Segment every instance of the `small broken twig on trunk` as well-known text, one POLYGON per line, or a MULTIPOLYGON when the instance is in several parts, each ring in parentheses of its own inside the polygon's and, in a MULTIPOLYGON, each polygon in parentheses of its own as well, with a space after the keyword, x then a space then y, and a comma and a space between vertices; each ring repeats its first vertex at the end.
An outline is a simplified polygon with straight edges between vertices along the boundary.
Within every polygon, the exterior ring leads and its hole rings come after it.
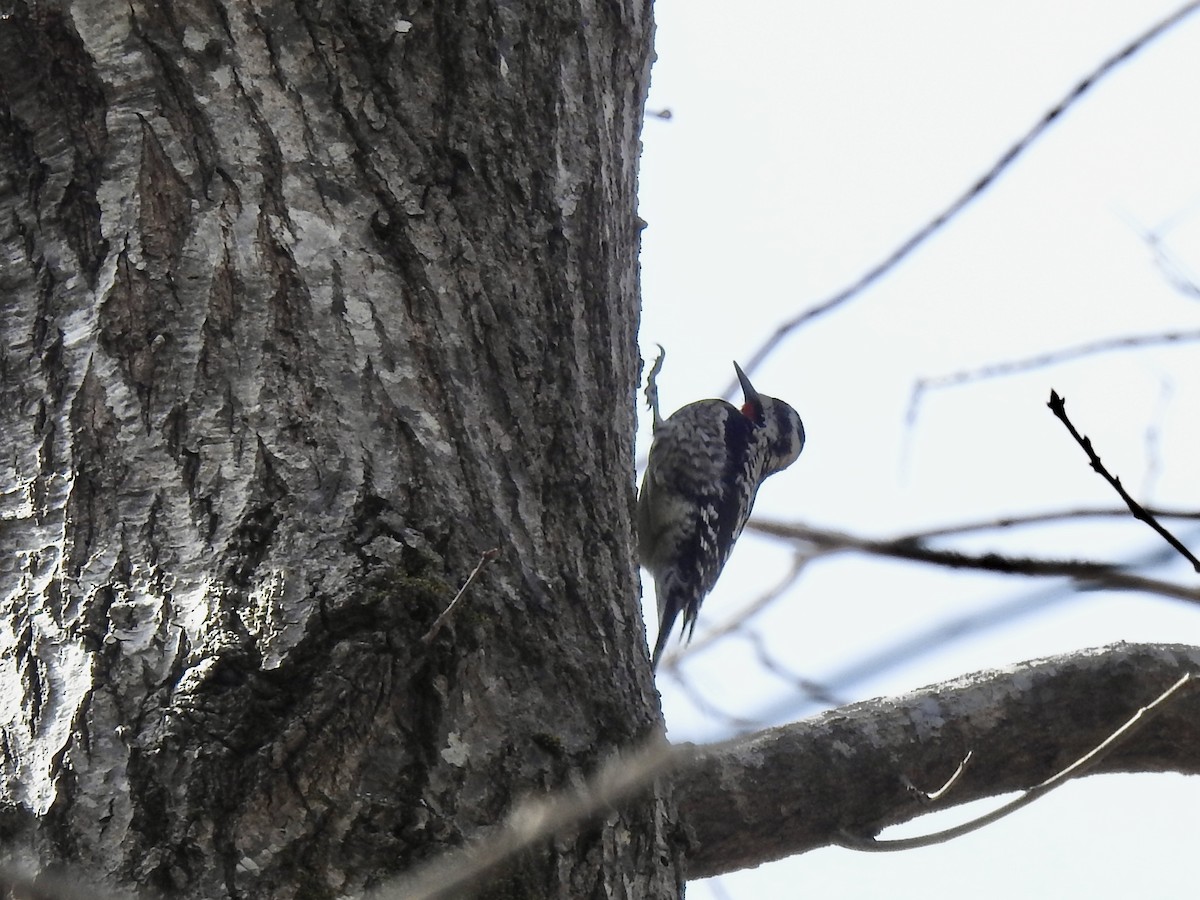
POLYGON ((421 639, 422 643, 429 644, 433 639, 472 583, 480 573, 484 566, 499 555, 499 548, 492 548, 482 554, 479 562, 470 574, 461 588, 444 611, 435 621, 429 630, 421 639))

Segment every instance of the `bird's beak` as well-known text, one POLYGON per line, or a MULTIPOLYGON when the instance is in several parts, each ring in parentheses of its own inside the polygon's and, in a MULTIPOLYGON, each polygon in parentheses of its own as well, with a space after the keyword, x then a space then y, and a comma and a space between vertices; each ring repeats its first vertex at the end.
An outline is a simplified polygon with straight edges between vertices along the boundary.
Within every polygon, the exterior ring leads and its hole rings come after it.
POLYGON ((735 360, 733 364, 742 389, 743 390, 746 403, 753 403, 757 405, 759 402, 759 395, 741 368, 735 360))

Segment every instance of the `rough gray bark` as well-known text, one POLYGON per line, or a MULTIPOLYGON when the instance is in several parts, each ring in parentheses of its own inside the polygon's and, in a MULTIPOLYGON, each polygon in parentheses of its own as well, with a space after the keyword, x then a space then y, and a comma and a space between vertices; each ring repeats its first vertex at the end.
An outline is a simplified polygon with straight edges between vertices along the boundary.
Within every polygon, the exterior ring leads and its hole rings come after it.
MULTIPOLYGON (((637 602, 631 531, 638 227, 634 212, 637 148, 652 29, 648 4, 425 2, 403 10, 365 0, 330 3, 63 3, 10 3, 0 15, 0 455, 0 881, 15 870, 161 897, 348 897, 492 836, 502 838, 528 800, 584 785, 614 756, 660 731, 637 602), (421 640, 486 549, 500 549, 436 639, 421 640)), ((828 842, 842 826, 862 834, 916 812, 901 779, 936 785, 970 748, 980 755, 948 803, 1032 783, 1082 752, 1152 694, 1154 675, 1197 662, 1194 652, 1141 649, 1109 668, 1057 664, 1043 691, 1036 673, 858 707, 702 754, 699 764, 492 868, 477 893, 486 897, 677 897, 682 876, 727 871, 828 842), (978 715, 979 690, 996 690, 994 711, 978 715)), ((1105 764, 1109 767, 1194 769, 1194 697, 1105 764)))
MULTIPOLYGON (((334 2, 72 3, 15 3, 0 22, 0 312, 2 381, 0 484, 0 690, 5 698, 1 835, 8 863, 43 872, 63 864, 94 886, 149 889, 164 897, 344 897, 490 830, 519 799, 583 779, 614 751, 655 731, 659 715, 644 650, 630 537, 637 297, 636 162, 652 30, 648 2, 562 4, 334 2), (431 646, 419 640, 488 547, 501 550, 431 646)), ((674 897, 679 857, 662 802, 650 795, 516 860, 491 878, 482 895, 674 897)))

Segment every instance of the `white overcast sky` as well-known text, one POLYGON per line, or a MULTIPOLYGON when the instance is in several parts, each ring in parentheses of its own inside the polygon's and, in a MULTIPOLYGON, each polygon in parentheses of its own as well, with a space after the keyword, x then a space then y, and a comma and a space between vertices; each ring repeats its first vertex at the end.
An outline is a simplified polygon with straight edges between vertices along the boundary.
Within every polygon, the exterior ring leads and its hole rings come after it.
MULTIPOLYGON (((1052 126, 991 189, 887 277, 846 306, 790 336, 752 376, 759 390, 791 401, 805 419, 810 443, 796 465, 764 486, 756 512, 871 536, 1019 513, 1117 502, 1045 406, 1051 386, 1065 396, 1074 422, 1143 502, 1200 509, 1200 343, 1106 354, 927 394, 911 428, 905 421, 916 380, 1110 337, 1200 330, 1200 299, 1171 287, 1144 236, 1152 231, 1180 267, 1200 281, 1200 13, 1111 73, 1052 126)), ((741 2, 657 0, 657 53, 648 109, 670 108, 674 118, 645 122, 640 211, 644 220, 642 349, 649 360, 660 342, 669 350, 660 385, 664 412, 724 390, 732 379, 731 359, 749 360, 780 323, 847 286, 953 201, 1100 62, 1182 4, 1156 0, 1084 2, 741 2)), ((863 854, 831 849, 688 887, 691 900, 790 897, 988 898, 1194 894, 1194 810, 1200 802, 1200 781, 1174 776, 1085 778, 989 829, 941 847, 901 854, 863 854)), ((946 574, 848 556, 810 566, 792 591, 748 624, 787 669, 816 681, 828 680, 881 647, 1059 584, 946 574)), ((1042 612, 957 641, 849 687, 847 700, 897 693, 975 670, 1119 640, 1200 643, 1200 609, 1143 595, 1064 595, 1042 612)), ((745 637, 736 635, 683 663, 684 684, 668 672, 659 677, 668 725, 675 740, 709 740, 737 730, 693 698, 751 719, 792 719, 818 709, 758 664, 745 637)), ((1125 560, 1160 549, 1156 537, 1137 522, 977 537, 963 548, 1125 560)), ((697 637, 784 575, 791 556, 769 542, 747 534, 702 613, 697 637)), ((1153 572, 1194 585, 1181 562, 1153 572)), ((934 829, 934 820, 921 820, 907 834, 934 829)))

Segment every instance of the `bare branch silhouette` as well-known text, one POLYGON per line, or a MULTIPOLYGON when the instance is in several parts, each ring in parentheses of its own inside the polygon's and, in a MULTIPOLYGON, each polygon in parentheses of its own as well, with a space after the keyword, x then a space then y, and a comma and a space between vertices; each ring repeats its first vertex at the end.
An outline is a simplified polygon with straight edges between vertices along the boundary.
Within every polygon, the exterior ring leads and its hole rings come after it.
POLYGON ((862 538, 842 532, 814 528, 796 523, 785 523, 758 519, 750 522, 746 529, 781 538, 803 541, 827 552, 855 551, 885 557, 956 568, 1025 576, 1075 578, 1088 589, 1100 587, 1150 593, 1200 604, 1200 588, 1191 588, 1171 582, 1137 576, 1121 570, 1117 564, 1088 560, 1055 560, 1005 555, 996 553, 976 554, 930 548, 911 536, 888 540, 862 538))
MULTIPOLYGON (((819 683, 834 694, 851 694, 856 687, 902 665, 945 649, 950 644, 1026 617, 1043 613, 1053 606, 1071 601, 1079 597, 1084 586, 1077 582, 1059 581, 983 606, 971 606, 965 612, 942 619, 918 630, 899 635, 889 643, 847 661, 834 670, 821 675, 819 683)), ((763 722, 779 723, 825 708, 806 693, 802 696, 773 697, 752 714, 763 722)), ((1120 561, 1123 568, 1121 579, 1132 584, 1139 576, 1128 574, 1130 570, 1158 566, 1176 558, 1175 550, 1156 543, 1153 549, 1120 561)), ((1176 591, 1186 593, 1181 599, 1194 600, 1196 594, 1166 583, 1171 592, 1163 590, 1165 583, 1153 583, 1151 593, 1171 595, 1176 591)), ((1086 587, 1105 587, 1099 584, 1086 587)))
POLYGON ((1157 266, 1169 285, 1181 294, 1190 299, 1200 298, 1200 285, 1197 278, 1166 244, 1160 232, 1156 230, 1144 230, 1141 235, 1153 252, 1157 266))
MULTIPOLYGON (((719 635, 738 633, 751 642, 761 666, 794 688, 798 694, 771 698, 753 713, 730 714, 716 707, 688 682, 681 668, 674 671, 687 698, 701 713, 719 719, 727 729, 740 730, 777 723, 817 710, 840 705, 854 695, 854 687, 890 670, 936 652, 950 643, 1044 611, 1050 606, 1072 600, 1083 591, 1102 589, 1123 590, 1200 603, 1200 590, 1137 574, 1133 570, 1157 567, 1176 557, 1173 550, 1156 546, 1152 550, 1116 561, 1114 570, 1094 578, 1078 577, 988 604, 936 622, 916 632, 899 636, 890 644, 846 662, 836 670, 813 677, 797 674, 795 665, 780 656, 763 635, 744 623, 744 617, 758 610, 763 599, 779 599, 770 593, 756 600, 713 631, 719 635)), ((928 539, 1031 524, 1050 523, 1084 517, 1129 518, 1128 510, 1114 507, 1086 507, 969 522, 904 535, 888 540, 868 540, 799 524, 754 519, 746 527, 786 539, 811 540, 806 561, 841 552, 862 552, 891 558, 890 544, 897 544, 905 549, 900 558, 939 565, 939 558, 915 559, 910 546, 928 539)), ((1188 520, 1200 519, 1200 511, 1153 509, 1160 516, 1188 520)), ((693 646, 706 647, 709 641, 698 638, 693 646)))
POLYGON ((836 707, 849 702, 847 698, 841 697, 829 690, 825 685, 791 671, 777 658, 769 652, 761 634, 755 632, 750 637, 760 664, 764 669, 816 702, 829 707, 836 707))
POLYGON ((1020 359, 998 362, 967 370, 922 378, 914 384, 905 421, 910 427, 915 423, 919 406, 928 392, 963 385, 977 381, 997 378, 1056 365, 1067 361, 1092 355, 1147 347, 1183 344, 1200 340, 1200 330, 1114 337, 1049 351, 1020 359))
MULTIPOLYGON (((1029 525, 1048 524, 1088 518, 1115 518, 1126 519, 1129 514, 1127 508, 1109 507, 1082 507, 1074 509, 1057 510, 1006 516, 972 522, 968 522, 910 533, 895 539, 901 541, 923 541, 937 538, 995 530, 1010 529, 1029 525)), ((1200 510, 1167 509, 1160 507, 1147 507, 1147 511, 1161 519, 1171 518, 1187 520, 1200 520, 1200 510)))
POLYGON ((1146 523, 1168 542, 1176 551, 1191 563, 1196 572, 1200 572, 1200 560, 1150 513, 1133 499, 1124 488, 1119 478, 1110 474, 1096 453, 1089 438, 1080 434, 1068 417, 1065 410, 1065 399, 1052 390, 1048 406, 1056 417, 1062 422, 1074 439, 1085 452, 1093 469, 1110 484, 1128 506, 1134 517, 1146 523))
MULTIPOLYGON (((830 297, 782 324, 749 359, 743 369, 751 374, 776 347, 794 331, 853 299, 889 272, 938 232, 982 194, 1054 124, 1070 108, 1108 75, 1200 8, 1200 0, 1192 0, 1145 31, 1107 58, 1075 85, 1039 119, 1035 125, 1004 152, 982 176, 948 206, 853 283, 830 297)), ((726 392, 731 393, 737 386, 732 382, 726 392)))

